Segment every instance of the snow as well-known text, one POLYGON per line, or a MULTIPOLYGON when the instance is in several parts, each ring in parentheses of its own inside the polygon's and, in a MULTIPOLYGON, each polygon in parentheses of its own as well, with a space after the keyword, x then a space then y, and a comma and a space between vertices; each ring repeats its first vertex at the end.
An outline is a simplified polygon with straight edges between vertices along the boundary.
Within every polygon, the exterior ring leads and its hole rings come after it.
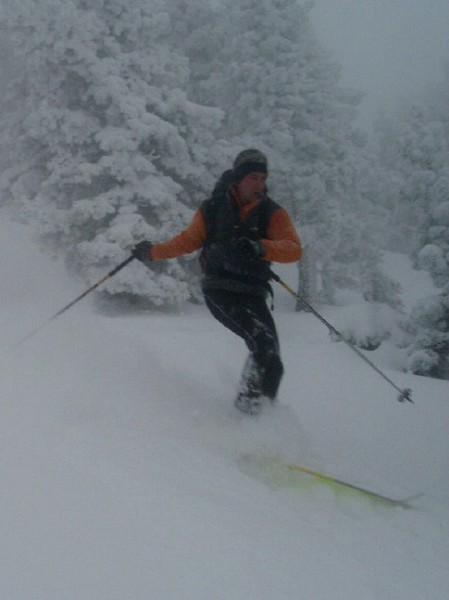
MULTIPOLYGON (((280 286, 275 287, 275 312, 286 370, 278 406, 255 418, 238 414, 231 403, 246 354, 242 343, 213 320, 203 306, 187 307, 181 312, 106 316, 96 312, 90 295, 17 348, 15 343, 84 291, 78 282, 69 279, 60 265, 41 255, 21 226, 10 223, 3 217, 0 227, 2 253, 0 264, 1 313, 0 526, 0 600, 182 600, 271 600, 275 599, 334 600, 443 600, 449 588, 447 561, 449 546, 449 382, 404 374, 388 363, 388 353, 369 353, 399 386, 413 388, 414 404, 396 402, 396 392, 345 345, 331 342, 325 327, 310 313, 294 313, 294 302, 280 286), (422 492, 411 510, 383 506, 354 493, 341 494, 304 476, 293 485, 270 486, 258 472, 248 473, 241 465, 244 456, 277 457, 383 492, 403 496, 422 492)), ((387 254, 388 268, 399 276, 408 299, 428 294, 431 287, 423 272, 413 272, 403 256, 387 254)), ((297 277, 294 267, 281 267, 278 274, 294 285, 297 277)), ((330 320, 346 307, 316 307, 330 320)))

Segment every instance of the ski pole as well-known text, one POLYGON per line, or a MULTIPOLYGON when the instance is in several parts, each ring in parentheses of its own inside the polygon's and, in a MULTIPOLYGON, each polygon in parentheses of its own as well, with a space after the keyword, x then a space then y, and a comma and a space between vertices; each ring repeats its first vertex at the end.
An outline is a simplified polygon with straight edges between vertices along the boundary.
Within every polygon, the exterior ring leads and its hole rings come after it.
POLYGON ((64 313, 106 281, 111 278, 133 260, 135 256, 131 256, 121 263, 72 301, 61 309, 47 321, 29 333, 16 344, 16 348, 20 346, 24 342, 34 335, 64 313))
POLYGON ((270 270, 271 278, 278 283, 289 293, 299 301, 335 335, 340 339, 385 380, 399 393, 397 398, 399 402, 403 402, 406 400, 413 403, 411 396, 411 389, 407 388, 401 389, 384 373, 358 349, 352 344, 332 325, 307 302, 302 296, 297 293, 276 274, 270 270))

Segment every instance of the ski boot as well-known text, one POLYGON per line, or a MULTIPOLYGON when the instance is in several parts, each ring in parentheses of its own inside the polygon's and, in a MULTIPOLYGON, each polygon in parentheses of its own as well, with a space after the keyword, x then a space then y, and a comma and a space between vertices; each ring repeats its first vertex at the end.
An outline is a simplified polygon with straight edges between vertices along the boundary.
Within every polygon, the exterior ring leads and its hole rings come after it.
POLYGON ((252 415, 256 415, 260 414, 262 408, 263 400, 262 396, 258 393, 249 391, 239 393, 235 401, 235 407, 240 411, 246 414, 252 415))

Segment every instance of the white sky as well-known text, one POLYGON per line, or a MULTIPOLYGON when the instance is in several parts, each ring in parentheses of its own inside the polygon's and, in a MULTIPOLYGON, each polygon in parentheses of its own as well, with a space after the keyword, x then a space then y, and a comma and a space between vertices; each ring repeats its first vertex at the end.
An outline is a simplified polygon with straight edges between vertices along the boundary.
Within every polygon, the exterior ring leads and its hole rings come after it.
POLYGON ((312 20, 318 35, 326 47, 331 50, 342 67, 342 83, 365 92, 366 96, 363 105, 363 115, 367 121, 378 109, 394 107, 398 97, 422 92, 428 84, 440 79, 444 62, 449 60, 449 0, 315 0, 315 6, 312 12, 312 20))

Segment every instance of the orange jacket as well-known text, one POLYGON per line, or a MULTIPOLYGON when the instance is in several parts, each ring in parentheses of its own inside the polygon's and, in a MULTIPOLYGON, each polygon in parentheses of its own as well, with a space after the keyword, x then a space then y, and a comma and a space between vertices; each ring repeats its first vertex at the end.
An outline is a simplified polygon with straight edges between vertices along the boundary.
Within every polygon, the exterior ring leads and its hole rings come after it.
MULTIPOLYGON (((267 230, 267 238, 262 240, 265 250, 263 260, 284 263, 295 262, 301 258, 302 251, 300 239, 286 210, 281 207, 272 214, 267 230)), ((198 250, 203 246, 206 236, 206 224, 201 210, 197 209, 189 226, 179 234, 165 242, 154 244, 151 250, 151 259, 156 261, 180 256, 198 250)), ((240 206, 240 218, 243 220, 250 210, 258 204, 260 200, 248 205, 240 206)))

